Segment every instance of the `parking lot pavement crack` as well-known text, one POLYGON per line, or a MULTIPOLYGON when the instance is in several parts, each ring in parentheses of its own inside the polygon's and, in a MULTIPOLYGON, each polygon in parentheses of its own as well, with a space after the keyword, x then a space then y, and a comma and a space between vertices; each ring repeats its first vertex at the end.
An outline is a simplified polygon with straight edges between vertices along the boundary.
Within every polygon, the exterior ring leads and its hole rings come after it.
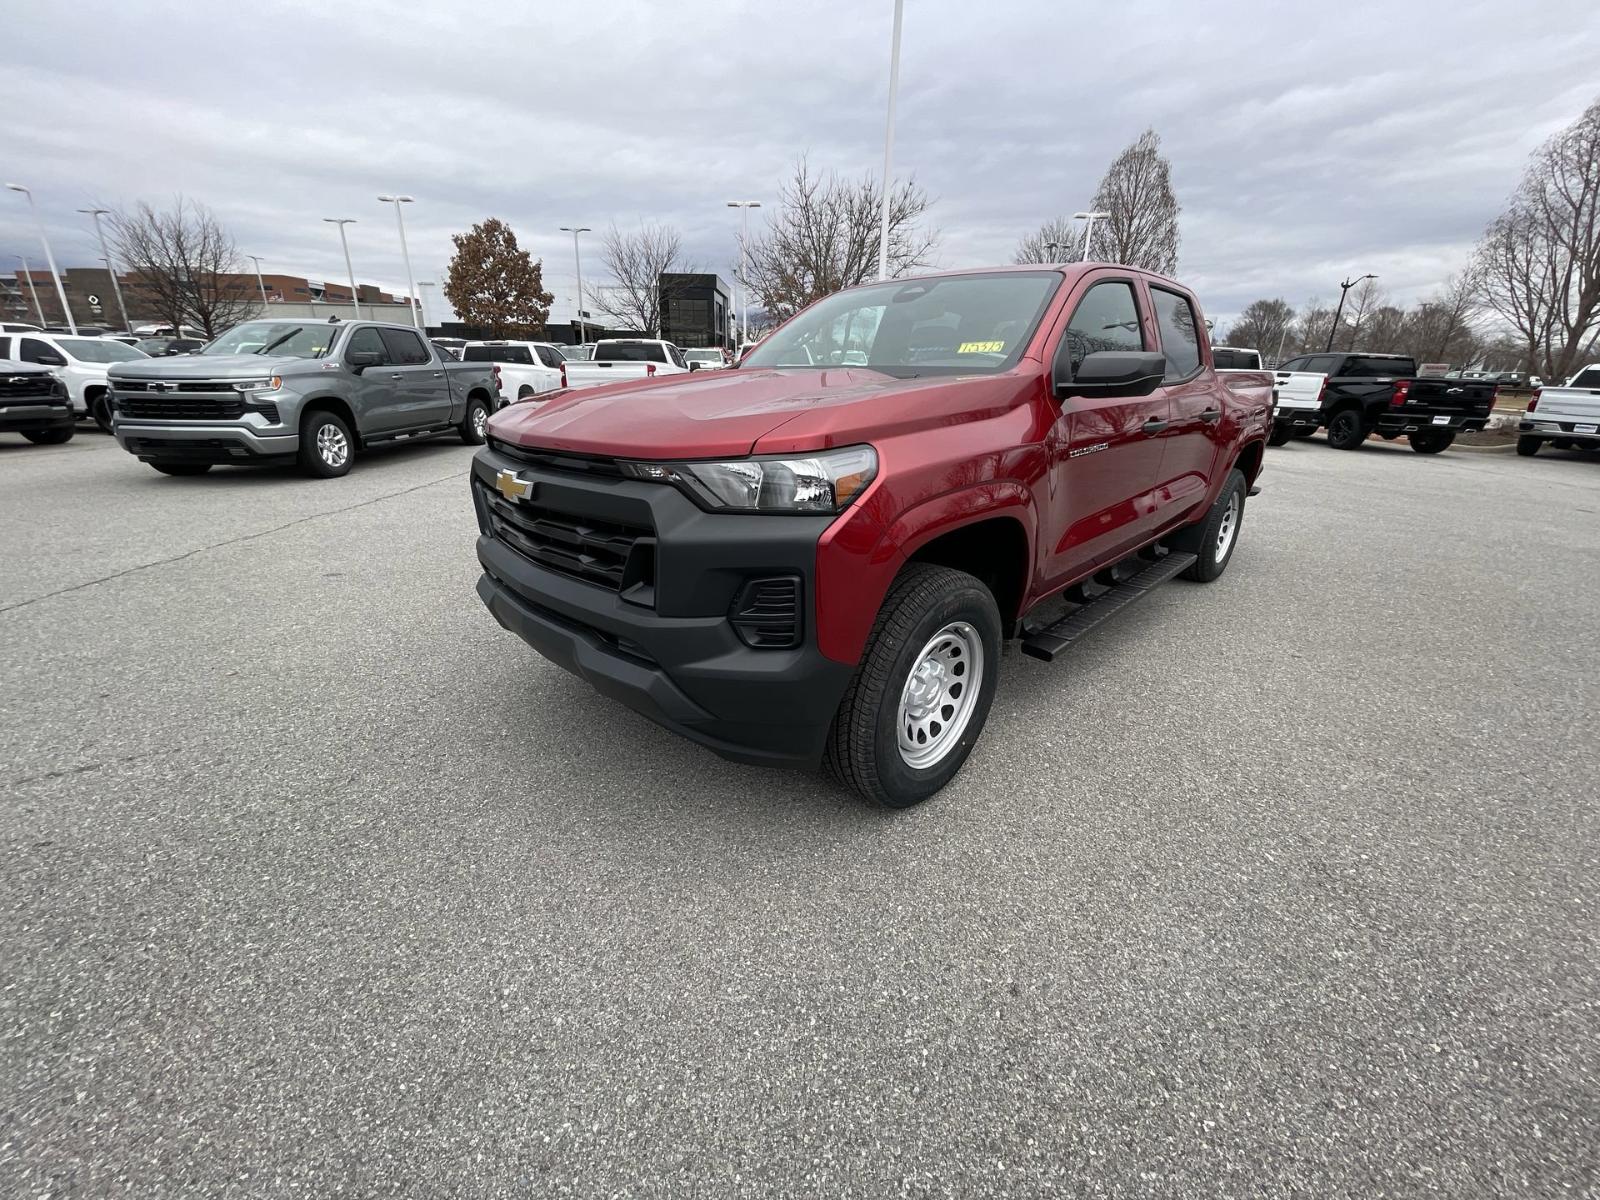
POLYGON ((0 614, 12 612, 64 595, 80 591, 113 581, 134 573, 174 564, 213 550, 270 536, 310 522, 340 515, 404 496, 466 476, 470 470, 463 470, 437 479, 331 510, 307 515, 274 527, 220 540, 165 558, 133 566, 101 577, 65 587, 0 607, 0 614))

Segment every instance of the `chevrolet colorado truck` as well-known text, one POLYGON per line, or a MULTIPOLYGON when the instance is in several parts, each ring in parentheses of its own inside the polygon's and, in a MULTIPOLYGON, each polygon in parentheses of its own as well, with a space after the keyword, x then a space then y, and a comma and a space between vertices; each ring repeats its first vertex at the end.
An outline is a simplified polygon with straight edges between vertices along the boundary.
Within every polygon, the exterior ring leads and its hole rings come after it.
POLYGON ((1497 390, 1493 382, 1421 376, 1411 356, 1354 352, 1333 352, 1300 356, 1279 367, 1275 386, 1280 412, 1294 422, 1293 432, 1303 431, 1314 406, 1316 425, 1326 426, 1328 445, 1341 450, 1358 450, 1373 432, 1390 441, 1404 435, 1417 454, 1437 454, 1448 448, 1462 430, 1482 430, 1492 410, 1497 390))
POLYGON ((0 432, 13 432, 36 444, 61 444, 70 440, 75 432, 76 418, 66 384, 41 365, 0 358, 0 432))
POLYGON ((198 476, 218 464, 251 465, 296 462, 308 476, 328 478, 346 475, 358 450, 385 443, 455 432, 467 444, 480 445, 497 393, 489 364, 447 362, 411 325, 276 318, 241 323, 193 355, 117 364, 109 373, 112 428, 121 446, 163 474, 198 476))
POLYGON ((1560 450, 1573 449, 1600 450, 1600 365, 1590 365, 1581 370, 1562 387, 1544 387, 1536 389, 1518 426, 1517 453, 1522 456, 1534 456, 1547 441, 1560 450))
POLYGON ((497 620, 543 655, 644 715, 738 762, 826 768, 867 799, 895 808, 927 799, 956 774, 982 732, 997 686, 1003 642, 1017 637, 1025 654, 1050 661, 1108 616, 1175 575, 1211 582, 1229 565, 1271 425, 1270 394, 1242 397, 1216 376, 1198 302, 1181 284, 1140 270, 1097 263, 968 271, 868 284, 821 299, 774 331, 734 369, 569 392, 537 408, 515 404, 490 418, 488 444, 474 456, 470 487, 478 524, 479 596, 497 620))
POLYGON ((676 345, 659 339, 610 339, 596 343, 588 359, 569 359, 566 369, 567 386, 574 389, 600 386, 624 380, 643 379, 689 372, 691 368, 676 345))

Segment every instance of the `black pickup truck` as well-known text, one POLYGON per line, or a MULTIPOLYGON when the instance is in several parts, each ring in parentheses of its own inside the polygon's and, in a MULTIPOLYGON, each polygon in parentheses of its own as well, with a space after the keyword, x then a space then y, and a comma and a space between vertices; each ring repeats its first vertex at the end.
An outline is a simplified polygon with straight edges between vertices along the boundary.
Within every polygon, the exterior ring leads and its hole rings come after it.
POLYGON ((1316 389, 1316 423, 1326 427, 1328 443, 1336 449, 1357 450, 1373 432, 1390 441, 1404 435, 1417 453, 1432 454, 1446 450, 1462 430, 1482 430, 1493 406, 1497 389, 1493 381, 1418 376, 1414 359, 1408 356, 1354 352, 1327 352, 1300 356, 1277 367, 1276 388, 1281 403, 1310 400, 1296 392, 1316 389))

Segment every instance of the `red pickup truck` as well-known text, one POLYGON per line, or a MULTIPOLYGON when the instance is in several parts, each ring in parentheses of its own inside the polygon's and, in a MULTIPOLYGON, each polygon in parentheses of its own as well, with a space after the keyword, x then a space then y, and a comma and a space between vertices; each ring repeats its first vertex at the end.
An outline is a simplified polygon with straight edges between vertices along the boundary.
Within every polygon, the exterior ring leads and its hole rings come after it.
POLYGON ((896 808, 928 798, 956 774, 982 731, 996 687, 1003 641, 1019 637, 1023 652, 1049 660, 1098 622, 1175 574, 1209 582, 1227 567, 1273 420, 1268 392, 1231 390, 1213 370, 1201 307, 1184 286, 1141 270, 1097 264, 967 271, 863 285, 820 300, 773 332, 734 369, 595 388, 496 413, 471 471, 482 599, 498 621, 550 659, 657 722, 740 762, 826 768, 865 798, 896 808))

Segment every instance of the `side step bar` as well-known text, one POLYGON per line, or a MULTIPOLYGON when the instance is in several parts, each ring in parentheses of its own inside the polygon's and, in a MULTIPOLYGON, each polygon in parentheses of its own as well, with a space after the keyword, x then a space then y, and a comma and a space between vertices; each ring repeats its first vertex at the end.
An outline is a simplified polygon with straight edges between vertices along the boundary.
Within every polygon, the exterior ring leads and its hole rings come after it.
POLYGON ((1145 596, 1157 586, 1182 572, 1198 560, 1196 554, 1171 552, 1145 566, 1129 578, 1114 584, 1054 624, 1027 636, 1021 643, 1022 653, 1050 663, 1069 646, 1124 608, 1145 596))

